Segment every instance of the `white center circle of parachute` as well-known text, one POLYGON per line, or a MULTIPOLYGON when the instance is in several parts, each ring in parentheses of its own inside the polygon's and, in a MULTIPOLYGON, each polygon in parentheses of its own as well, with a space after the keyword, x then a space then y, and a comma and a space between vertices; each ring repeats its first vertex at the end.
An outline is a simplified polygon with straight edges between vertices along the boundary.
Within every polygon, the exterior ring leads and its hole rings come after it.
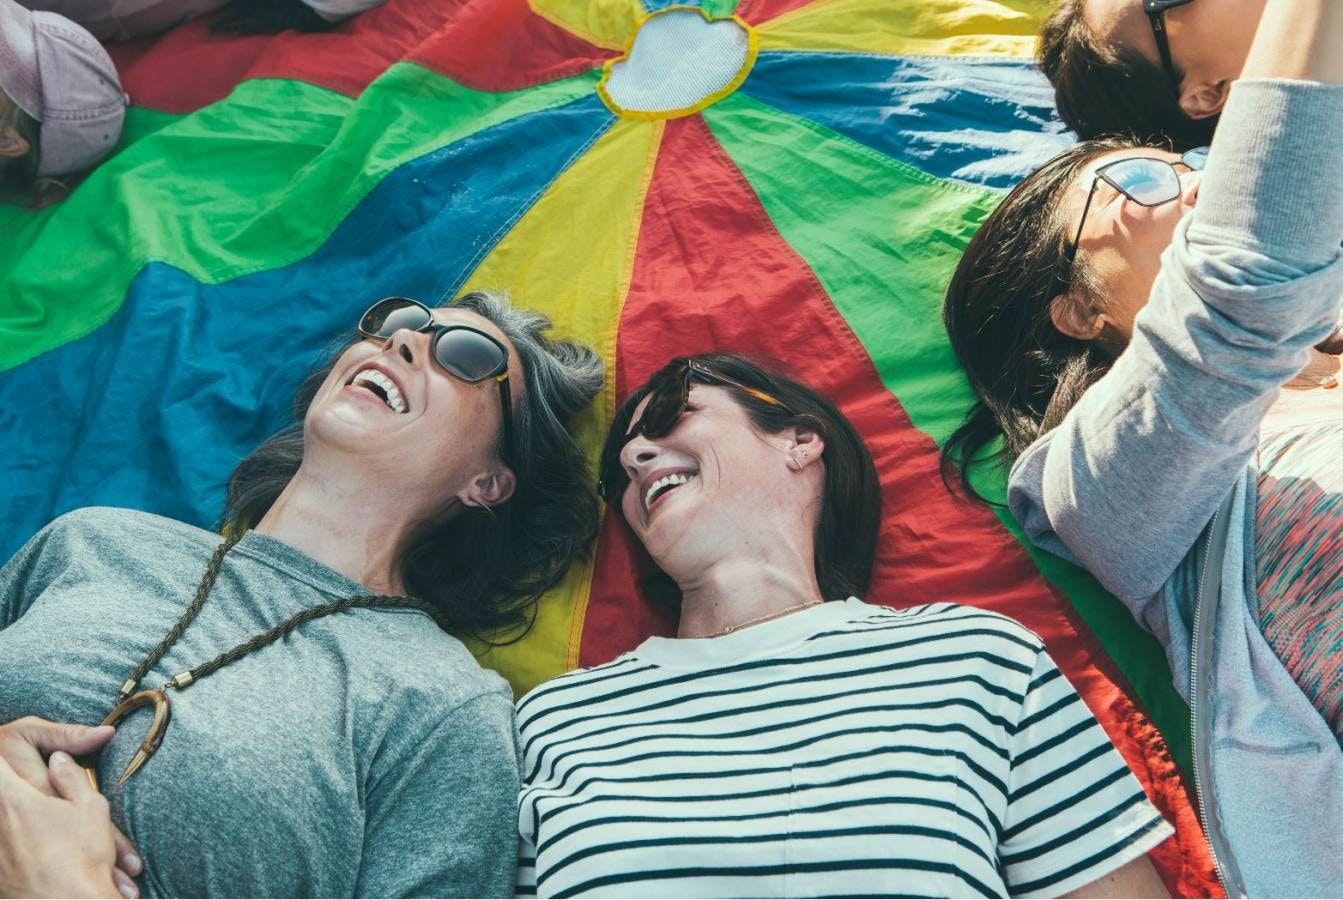
POLYGON ((612 64, 603 82, 604 98, 618 113, 658 117, 657 113, 674 114, 690 111, 737 81, 751 61, 751 33, 735 19, 708 20, 695 9, 677 8, 652 16, 641 25, 626 57, 612 64))

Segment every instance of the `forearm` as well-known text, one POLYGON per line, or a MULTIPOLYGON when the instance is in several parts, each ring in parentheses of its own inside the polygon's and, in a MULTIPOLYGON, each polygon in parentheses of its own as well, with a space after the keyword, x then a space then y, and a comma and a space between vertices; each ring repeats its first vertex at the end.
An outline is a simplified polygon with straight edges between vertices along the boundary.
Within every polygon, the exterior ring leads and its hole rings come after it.
POLYGON ((1343 230, 1343 153, 1343 87, 1262 81, 1234 87, 1194 212, 1177 230, 1146 308, 1136 318, 1134 339, 1109 373, 1088 391, 1053 434, 1024 453, 1012 470, 1008 504, 1036 543, 1056 553, 1064 547, 1122 598, 1137 599, 1156 591, 1182 558, 1229 489, 1253 458, 1259 427, 1278 390, 1306 361, 1308 348, 1334 331, 1343 294, 1343 265, 1338 259, 1343 230))
POLYGON ((1343 5, 1336 0, 1274 0, 1266 5, 1242 73, 1242 78, 1288 78, 1336 84, 1343 83, 1343 54, 1338 53, 1343 44, 1343 5))
MULTIPOLYGON (((1294 81, 1241 79, 1233 87, 1200 185, 1198 203, 1191 216, 1186 242, 1175 241, 1162 265, 1178 265, 1190 271, 1196 287, 1214 304, 1235 318, 1254 313, 1254 297, 1237 307, 1237 292, 1244 294, 1244 287, 1294 280, 1335 262, 1343 236, 1343 196, 1338 189, 1343 179, 1343 86, 1294 81)), ((1329 313, 1336 317, 1338 295, 1334 295, 1329 313)))

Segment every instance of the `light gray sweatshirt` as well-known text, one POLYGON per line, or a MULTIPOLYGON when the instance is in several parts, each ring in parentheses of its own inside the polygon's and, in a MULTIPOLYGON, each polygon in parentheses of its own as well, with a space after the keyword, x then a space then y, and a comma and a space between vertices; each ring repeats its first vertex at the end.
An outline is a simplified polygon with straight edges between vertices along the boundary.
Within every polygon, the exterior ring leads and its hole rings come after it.
MULTIPOLYGON (((323 617, 172 695, 172 720, 158 754, 121 788, 114 783, 150 725, 149 709, 125 719, 97 767, 115 822, 139 848, 147 864, 140 886, 146 896, 510 896, 515 872, 518 775, 510 689, 498 675, 482 670, 465 647, 419 611, 357 610, 323 617)), ((111 708, 119 685, 158 643, 188 606, 220 536, 179 522, 129 510, 89 508, 61 516, 31 540, 0 571, 0 722, 29 715, 96 725, 111 708)), ((370 591, 281 542, 252 531, 229 553, 199 616, 141 683, 157 689, 174 673, 201 664, 311 605, 370 591)))
POLYGON ((1268 645, 1260 631, 1255 583, 1254 517, 1259 426, 1282 386, 1305 365, 1308 349, 1333 331, 1343 293, 1343 87, 1258 78, 1236 82, 1222 116, 1195 210, 1180 223, 1128 349, 1057 427, 1018 458, 1009 477, 1009 506, 1036 545, 1087 567, 1165 646, 1178 690, 1191 703, 1195 776, 1204 822, 1229 894, 1336 897, 1343 883, 1343 748, 1268 645))

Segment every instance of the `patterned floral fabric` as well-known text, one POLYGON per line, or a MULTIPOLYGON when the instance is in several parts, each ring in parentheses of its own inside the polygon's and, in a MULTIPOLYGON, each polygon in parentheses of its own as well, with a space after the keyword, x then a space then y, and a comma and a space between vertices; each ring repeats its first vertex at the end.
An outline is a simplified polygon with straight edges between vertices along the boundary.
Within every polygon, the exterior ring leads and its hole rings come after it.
POLYGON ((1268 640, 1298 684, 1343 742, 1343 415, 1343 391, 1316 391, 1283 394, 1287 414, 1275 416, 1261 436, 1259 490, 1256 521, 1257 579, 1261 626, 1268 640))

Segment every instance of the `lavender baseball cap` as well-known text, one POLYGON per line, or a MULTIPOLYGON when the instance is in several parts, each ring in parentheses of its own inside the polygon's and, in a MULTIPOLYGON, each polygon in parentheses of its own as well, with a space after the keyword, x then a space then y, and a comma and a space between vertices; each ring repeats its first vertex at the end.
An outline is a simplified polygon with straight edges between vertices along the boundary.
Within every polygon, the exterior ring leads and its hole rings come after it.
POLYGON ((111 153, 119 139, 128 100, 121 87, 113 62, 103 47, 87 30, 59 14, 29 11, 12 0, 0 0, 0 88, 24 111, 40 122, 37 175, 41 177, 69 174, 91 168, 111 153))

